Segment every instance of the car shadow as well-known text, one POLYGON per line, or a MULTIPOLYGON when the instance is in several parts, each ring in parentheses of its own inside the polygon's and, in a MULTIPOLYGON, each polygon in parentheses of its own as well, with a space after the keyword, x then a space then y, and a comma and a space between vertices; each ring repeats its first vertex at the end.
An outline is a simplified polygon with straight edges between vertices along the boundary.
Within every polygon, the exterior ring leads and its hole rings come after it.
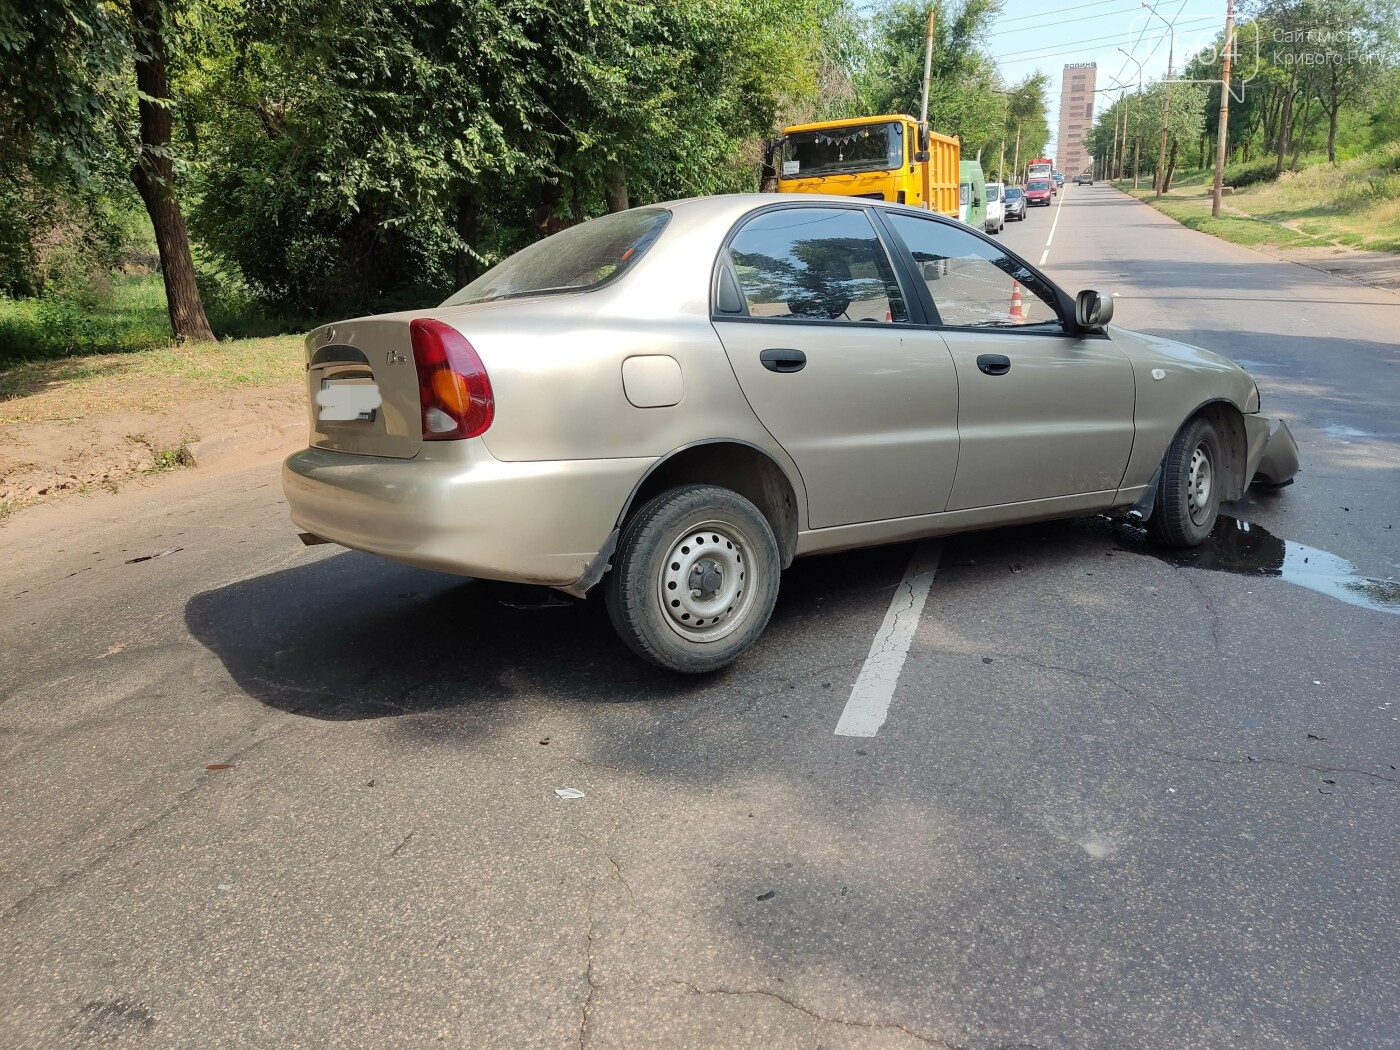
MULTIPOLYGON (((373 719, 492 704, 524 694, 587 704, 677 699, 757 676, 800 671, 801 655, 785 642, 820 614, 825 597, 838 603, 857 594, 883 608, 889 597, 871 593, 873 588, 893 588, 910 553, 908 545, 805 560, 785 572, 778 606, 761 640, 738 666, 709 676, 682 676, 648 665, 631 653, 615 634, 599 593, 579 602, 550 589, 458 577, 410 568, 351 550, 321 558, 310 564, 255 577, 196 595, 186 604, 185 621, 192 636, 217 656, 244 693, 269 706, 300 716, 329 720, 373 719)), ((849 612, 864 606, 845 602, 849 612)))

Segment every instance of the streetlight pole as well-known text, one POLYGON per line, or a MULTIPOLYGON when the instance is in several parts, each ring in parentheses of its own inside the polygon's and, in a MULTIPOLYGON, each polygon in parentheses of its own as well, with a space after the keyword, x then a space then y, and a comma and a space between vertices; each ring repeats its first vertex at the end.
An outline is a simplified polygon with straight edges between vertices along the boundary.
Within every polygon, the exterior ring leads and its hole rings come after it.
POLYGON ((1217 151, 1213 185, 1212 208, 1212 217, 1218 218, 1220 213, 1223 183, 1223 173, 1227 149, 1228 124, 1231 68, 1233 48, 1233 0, 1227 0, 1227 8, 1221 89, 1221 100, 1217 138, 1217 151))
POLYGON ((1138 67, 1137 95, 1135 104, 1134 121, 1135 126, 1134 145, 1134 160, 1133 189, 1139 189, 1140 148, 1140 126, 1143 65, 1128 52, 1121 47, 1117 49, 1138 67))
POLYGON ((1171 96, 1171 81, 1174 56, 1174 30, 1173 23, 1168 21, 1158 13, 1155 7, 1146 0, 1142 0, 1142 5, 1155 17, 1163 22, 1169 34, 1169 55, 1166 78, 1164 84, 1165 90, 1157 170, 1154 174, 1154 193, 1159 196, 1166 192, 1166 153, 1171 96))

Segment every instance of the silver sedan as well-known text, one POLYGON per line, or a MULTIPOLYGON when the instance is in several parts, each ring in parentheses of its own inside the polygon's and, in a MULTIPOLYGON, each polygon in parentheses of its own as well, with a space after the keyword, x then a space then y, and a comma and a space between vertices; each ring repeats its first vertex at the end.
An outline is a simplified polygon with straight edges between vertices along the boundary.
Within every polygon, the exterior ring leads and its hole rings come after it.
POLYGON ((1238 498, 1251 482, 1286 485, 1297 470, 1297 448, 1286 426, 1260 415, 1258 387, 1243 369, 1214 353, 1111 326, 1113 300, 1097 290, 1068 295, 1031 265, 980 233, 928 212, 855 198, 734 195, 679 201, 606 216, 563 231, 510 257, 437 307, 337 322, 307 336, 310 447, 288 458, 282 477, 293 521, 310 535, 413 565, 465 575, 547 585, 580 597, 600 585, 619 635, 643 658, 684 673, 710 671, 732 662, 762 631, 775 604, 781 570, 800 556, 1022 522, 1108 511, 1141 521, 1158 544, 1197 545, 1212 531, 1220 502, 1238 498))

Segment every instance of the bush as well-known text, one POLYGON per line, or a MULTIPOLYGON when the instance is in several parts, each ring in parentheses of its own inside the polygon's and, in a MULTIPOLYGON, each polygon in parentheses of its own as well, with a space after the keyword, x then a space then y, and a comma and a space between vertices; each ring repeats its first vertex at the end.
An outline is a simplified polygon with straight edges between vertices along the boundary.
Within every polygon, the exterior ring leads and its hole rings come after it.
POLYGON ((1237 189, 1252 185, 1276 181, 1275 158, 1270 157, 1265 159, 1248 163, 1227 166, 1223 173, 1224 184, 1237 189))

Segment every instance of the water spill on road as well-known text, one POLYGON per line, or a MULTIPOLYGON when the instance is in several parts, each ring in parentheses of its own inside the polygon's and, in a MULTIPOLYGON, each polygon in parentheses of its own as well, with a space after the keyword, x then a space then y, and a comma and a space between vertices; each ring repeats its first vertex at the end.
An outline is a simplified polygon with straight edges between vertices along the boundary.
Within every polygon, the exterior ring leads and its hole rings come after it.
POLYGON ((1327 423, 1322 426, 1323 431, 1331 436, 1339 438, 1365 438, 1374 437, 1374 434, 1338 423, 1327 423))
POLYGON ((1115 538, 1123 549, 1150 555, 1173 565, 1259 577, 1275 577, 1359 607, 1386 613, 1400 614, 1400 581, 1379 579, 1358 575, 1353 564, 1336 554, 1278 537, 1260 525, 1222 514, 1210 537, 1200 547, 1184 550, 1159 549, 1148 543, 1143 530, 1129 527, 1115 528, 1115 538))

